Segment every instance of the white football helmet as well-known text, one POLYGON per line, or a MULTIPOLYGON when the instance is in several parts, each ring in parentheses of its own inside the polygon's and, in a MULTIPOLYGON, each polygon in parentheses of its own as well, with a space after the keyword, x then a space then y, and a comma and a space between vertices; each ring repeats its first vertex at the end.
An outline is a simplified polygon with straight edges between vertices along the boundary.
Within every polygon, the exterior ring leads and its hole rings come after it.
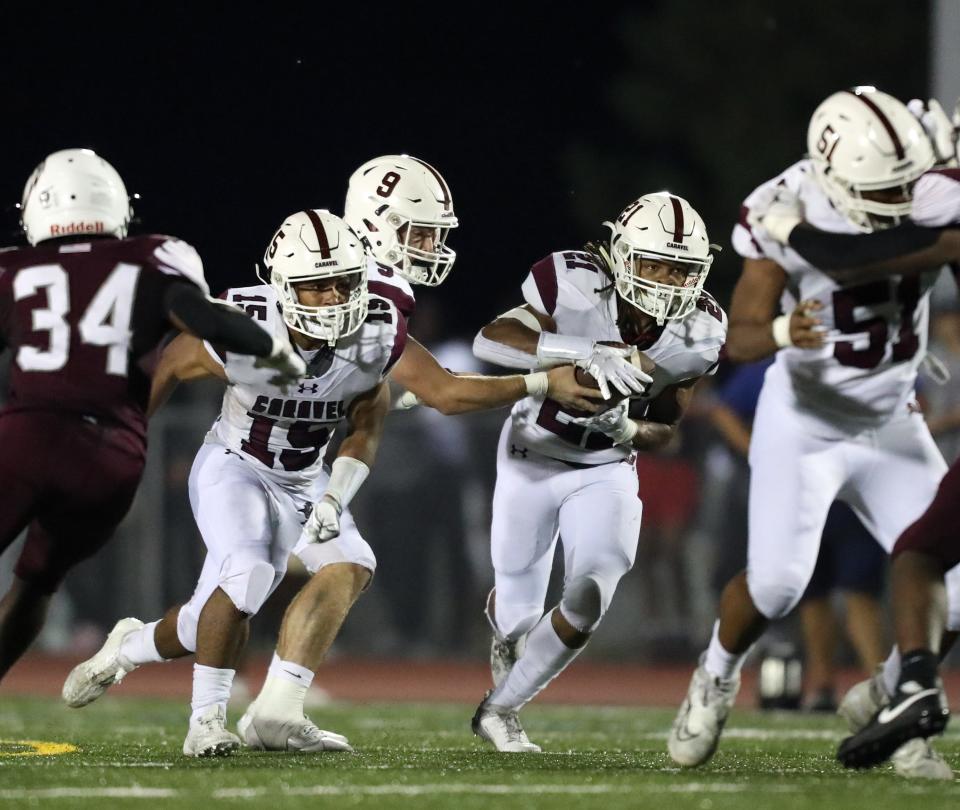
POLYGON ((626 207, 614 223, 603 223, 611 228, 610 256, 617 293, 625 300, 656 319, 659 326, 668 320, 680 320, 693 310, 700 295, 713 260, 704 222, 697 212, 683 199, 666 192, 646 194, 626 207), (682 287, 640 278, 639 267, 643 259, 682 266, 687 272, 682 287))
POLYGON ((54 152, 38 165, 26 182, 21 203, 21 225, 31 246, 48 239, 76 235, 110 235, 120 238, 125 237, 132 214, 129 198, 123 181, 113 166, 90 149, 67 149, 54 152))
POLYGON ((899 224, 911 212, 913 183, 934 165, 935 157, 931 143, 921 124, 899 100, 872 87, 863 86, 834 93, 821 103, 812 116, 807 133, 808 150, 820 185, 832 203, 858 230, 869 231, 899 224), (871 192, 894 192, 898 198, 894 202, 871 199, 871 192))
POLYGON ((304 210, 288 216, 275 234, 265 252, 263 261, 268 277, 264 278, 258 271, 261 280, 272 285, 280 301, 284 322, 291 328, 312 338, 325 340, 331 345, 359 329, 368 312, 367 271, 368 258, 361 239, 343 220, 325 210, 304 210), (308 306, 301 303, 295 286, 299 282, 342 277, 350 284, 346 302, 323 306, 308 306))
POLYGON ((405 155, 391 155, 371 159, 354 172, 349 181, 344 218, 362 236, 366 239, 375 258, 396 268, 399 274, 412 283, 430 286, 439 285, 451 270, 457 253, 445 245, 449 231, 458 226, 449 189, 446 182, 437 170, 422 160, 405 155), (413 227, 433 233, 432 250, 412 245, 410 238, 413 227))

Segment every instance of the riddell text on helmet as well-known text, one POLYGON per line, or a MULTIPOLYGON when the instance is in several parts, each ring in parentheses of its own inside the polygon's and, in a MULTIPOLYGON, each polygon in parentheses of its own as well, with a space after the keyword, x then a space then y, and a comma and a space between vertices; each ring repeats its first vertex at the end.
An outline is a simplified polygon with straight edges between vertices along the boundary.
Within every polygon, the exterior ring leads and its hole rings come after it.
POLYGON ((50 236, 60 236, 64 235, 90 233, 94 234, 105 233, 105 224, 101 221, 94 221, 92 222, 80 221, 67 224, 68 225, 54 224, 50 225, 50 236))

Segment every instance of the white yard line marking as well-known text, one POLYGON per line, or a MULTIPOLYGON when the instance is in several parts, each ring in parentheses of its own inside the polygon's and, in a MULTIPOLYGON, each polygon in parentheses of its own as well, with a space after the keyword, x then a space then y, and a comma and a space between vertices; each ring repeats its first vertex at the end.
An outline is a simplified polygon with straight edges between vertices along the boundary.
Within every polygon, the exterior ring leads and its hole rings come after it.
MULTIPOLYGON (((376 785, 320 785, 286 788, 279 791, 274 787, 218 789, 209 794, 186 789, 168 788, 125 787, 101 788, 63 787, 40 789, 0 789, 0 800, 16 800, 23 801, 66 798, 114 798, 151 799, 206 795, 216 800, 257 799, 266 796, 331 796, 335 797, 380 796, 417 797, 427 795, 550 795, 729 794, 751 793, 768 794, 789 794, 804 792, 810 786, 771 783, 763 784, 740 782, 691 782, 674 784, 591 785, 450 783, 414 785, 395 783, 376 785)), ((890 785, 887 789, 890 794, 915 795, 936 792, 936 786, 906 785, 890 785)), ((850 790, 859 789, 852 783, 841 787, 850 790)))
POLYGON ((126 787, 103 788, 63 787, 40 789, 12 789, 0 790, 0 800, 17 800, 71 798, 167 798, 174 797, 180 794, 180 790, 167 788, 151 788, 134 786, 126 787))

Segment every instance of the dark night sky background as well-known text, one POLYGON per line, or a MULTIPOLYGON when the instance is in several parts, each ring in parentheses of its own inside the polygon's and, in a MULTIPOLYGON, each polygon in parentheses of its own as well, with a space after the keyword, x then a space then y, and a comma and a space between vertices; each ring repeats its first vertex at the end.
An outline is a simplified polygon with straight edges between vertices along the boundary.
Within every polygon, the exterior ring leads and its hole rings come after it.
POLYGON ((142 199, 143 230, 174 233, 199 248, 213 289, 253 282, 252 267, 282 216, 304 206, 341 210, 348 176, 357 165, 376 154, 406 151, 436 164, 450 184, 461 226, 450 240, 460 256, 448 282, 435 294, 445 307, 449 330, 468 334, 519 299, 519 284, 530 263, 552 250, 577 246, 604 233, 599 226, 641 193, 666 187, 687 198, 704 215, 712 238, 727 247, 707 282, 725 304, 740 267, 728 239, 741 200, 754 186, 803 155, 807 118, 821 98, 846 85, 870 82, 904 98, 926 93, 928 84, 926 5, 816 0, 802 4, 738 0, 722 3, 676 1, 635 3, 393 4, 390 11, 355 3, 272 4, 244 15, 236 4, 204 4, 202 13, 169 3, 110 12, 107 5, 18 4, 4 8, 0 52, 6 82, 0 187, 4 203, 18 201, 26 176, 46 153, 63 147, 91 146, 108 158, 142 199))

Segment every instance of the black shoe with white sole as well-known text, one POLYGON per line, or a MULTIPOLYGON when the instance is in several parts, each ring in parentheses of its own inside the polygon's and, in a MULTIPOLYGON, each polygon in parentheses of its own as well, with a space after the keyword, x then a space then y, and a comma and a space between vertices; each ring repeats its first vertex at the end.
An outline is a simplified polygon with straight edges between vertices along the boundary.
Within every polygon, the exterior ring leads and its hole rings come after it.
POLYGON ((913 738, 925 738, 940 734, 946 727, 950 715, 941 687, 922 688, 915 680, 901 685, 890 704, 880 709, 863 729, 843 741, 839 747, 836 758, 848 768, 871 768, 887 760, 902 745, 913 738))

